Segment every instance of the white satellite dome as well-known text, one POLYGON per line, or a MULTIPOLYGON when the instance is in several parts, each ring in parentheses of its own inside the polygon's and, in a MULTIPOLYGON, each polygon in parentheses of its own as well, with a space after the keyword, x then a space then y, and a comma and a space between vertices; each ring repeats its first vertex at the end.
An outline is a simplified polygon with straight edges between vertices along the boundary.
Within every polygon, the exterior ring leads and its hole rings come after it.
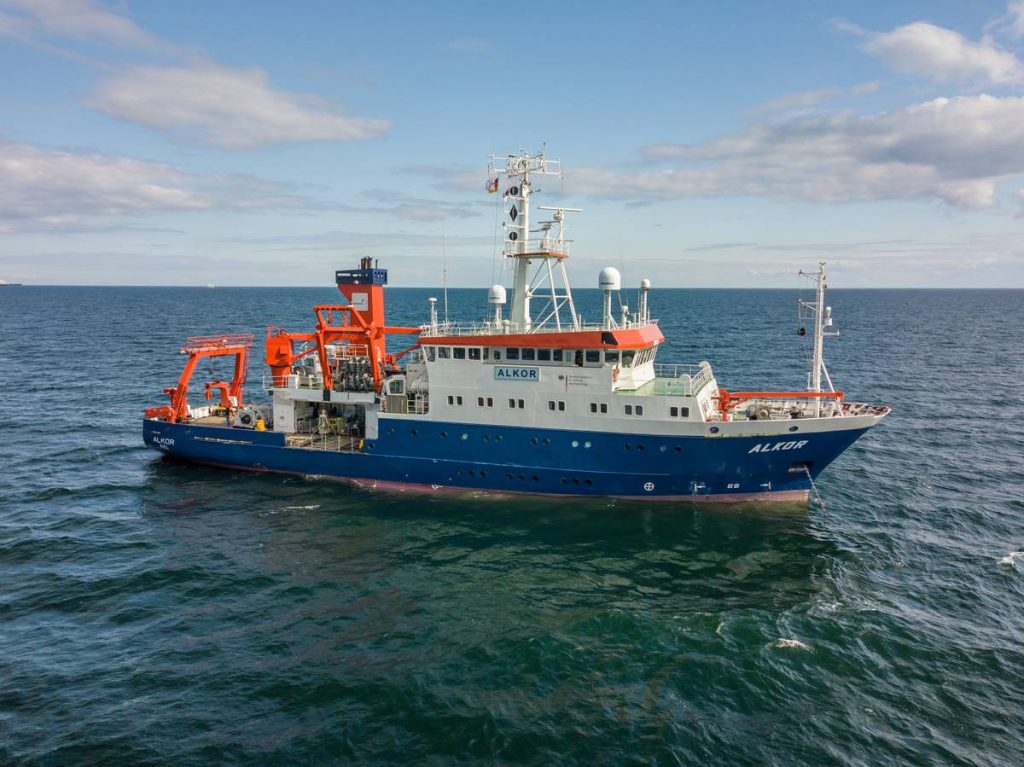
POLYGON ((600 272, 599 279, 599 289, 606 291, 617 291, 621 289, 621 274, 615 267, 606 267, 600 272))

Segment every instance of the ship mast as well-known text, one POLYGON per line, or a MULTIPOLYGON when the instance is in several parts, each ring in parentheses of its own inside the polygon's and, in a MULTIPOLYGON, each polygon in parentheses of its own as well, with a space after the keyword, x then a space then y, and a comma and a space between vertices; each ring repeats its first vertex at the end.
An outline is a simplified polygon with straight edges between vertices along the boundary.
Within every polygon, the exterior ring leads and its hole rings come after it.
MULTIPOLYGON (((830 392, 835 390, 823 359, 823 343, 825 337, 838 337, 838 331, 826 330, 832 327, 831 307, 824 305, 826 284, 825 262, 819 262, 818 273, 809 273, 801 270, 799 274, 815 281, 815 301, 810 302, 800 299, 798 303, 800 307, 808 312, 808 316, 813 317, 814 325, 813 348, 811 367, 808 376, 808 392, 822 392, 822 377, 826 381, 830 392)), ((815 417, 820 417, 821 405, 821 398, 814 398, 815 417)), ((806 332, 802 326, 801 332, 806 332)))
POLYGON ((521 151, 519 155, 509 155, 505 158, 491 157, 489 176, 497 184, 497 173, 504 173, 507 179, 503 191, 507 206, 505 228, 504 256, 515 260, 512 302, 509 320, 511 332, 530 332, 546 324, 550 320, 557 330, 562 330, 561 307, 567 306, 570 315, 568 325, 578 331, 579 326, 563 261, 568 257, 564 229, 565 212, 578 209, 566 208, 541 208, 555 211, 552 221, 542 223, 543 238, 530 240, 530 197, 534 192, 530 178, 533 174, 561 176, 560 162, 545 159, 543 151, 533 154, 521 151), (537 321, 531 315, 530 300, 541 286, 549 296, 549 303, 542 312, 548 312, 537 321), (531 277, 530 270, 534 262, 541 262, 531 277), (505 167, 500 170, 498 164, 504 158, 505 167), (557 226, 557 232, 552 232, 552 226, 557 226))

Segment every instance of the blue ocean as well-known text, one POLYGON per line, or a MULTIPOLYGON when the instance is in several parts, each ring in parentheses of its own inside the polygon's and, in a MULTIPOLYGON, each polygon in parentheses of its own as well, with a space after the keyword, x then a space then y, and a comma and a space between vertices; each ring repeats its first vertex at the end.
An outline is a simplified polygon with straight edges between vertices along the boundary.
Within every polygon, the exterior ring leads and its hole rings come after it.
MULTIPOLYGON (((831 377, 850 399, 893 405, 893 413, 830 466, 817 481, 823 505, 737 507, 378 493, 331 481, 244 473, 173 462, 142 446, 142 415, 178 377, 183 359, 177 352, 186 335, 252 331, 259 342, 269 324, 311 329, 313 304, 338 301, 335 289, 31 287, 0 288, 0 765, 391 764, 1010 765, 1024 761, 1024 290, 831 290, 828 296, 841 336, 825 346, 831 377)), ((668 340, 658 361, 711 362, 720 383, 732 389, 805 387, 808 349, 797 330, 796 290, 652 290, 651 308, 668 340)), ((388 289, 388 320, 399 325, 426 322, 428 290, 388 289)), ((450 290, 451 318, 483 319, 485 290, 450 290)), ((597 291, 579 292, 584 320, 600 315, 597 291)), ((258 397, 261 363, 251 367, 249 395, 258 397)))

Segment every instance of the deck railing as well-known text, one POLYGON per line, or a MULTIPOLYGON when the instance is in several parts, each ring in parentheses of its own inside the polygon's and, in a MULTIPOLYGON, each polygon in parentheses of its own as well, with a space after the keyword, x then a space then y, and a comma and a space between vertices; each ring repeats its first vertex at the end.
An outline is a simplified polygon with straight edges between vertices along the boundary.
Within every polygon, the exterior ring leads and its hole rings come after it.
MULTIPOLYGON (((499 324, 492 322, 440 322, 435 325, 427 324, 419 326, 421 338, 457 336, 507 335, 525 334, 564 333, 574 329, 571 322, 562 322, 561 330, 549 321, 543 327, 533 326, 527 331, 510 322, 503 322, 499 324)), ((615 329, 635 329, 657 324, 657 320, 639 321, 628 320, 624 323, 617 319, 615 329)), ((608 330, 602 323, 580 323, 579 331, 591 332, 608 330)))

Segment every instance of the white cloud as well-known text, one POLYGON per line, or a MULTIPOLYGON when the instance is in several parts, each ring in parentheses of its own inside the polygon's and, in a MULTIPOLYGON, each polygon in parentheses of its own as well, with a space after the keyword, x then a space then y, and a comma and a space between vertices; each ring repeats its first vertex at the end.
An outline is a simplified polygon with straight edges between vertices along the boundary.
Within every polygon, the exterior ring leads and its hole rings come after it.
POLYGON ((167 49, 167 45, 140 28, 128 18, 109 11, 100 4, 89 0, 0 0, 0 8, 10 12, 0 15, 0 34, 22 40, 35 39, 42 37, 57 37, 80 41, 93 41, 129 47, 167 49))
POLYGON ((243 177, 199 176, 186 173, 169 165, 95 154, 47 149, 27 144, 8 143, 0 146, 0 232, 44 228, 76 229, 93 227, 111 217, 140 216, 159 213, 206 210, 215 208, 244 209, 300 205, 301 201, 257 181, 243 177))
POLYGON ((990 37, 978 42, 969 41, 957 32, 925 22, 914 22, 885 33, 868 33, 864 49, 879 56, 894 70, 904 73, 923 76, 939 81, 965 81, 983 85, 1019 85, 1024 83, 1024 66, 1014 53, 1000 48, 990 37))
POLYGON ((391 127, 386 120, 350 117, 335 112, 315 97, 298 95, 275 89, 268 84, 266 74, 260 69, 237 69, 210 63, 179 67, 139 67, 106 79, 90 102, 92 106, 117 117, 159 129, 172 131, 195 143, 231 149, 246 149, 287 142, 367 139, 383 134, 391 127))
POLYGON ((996 184, 1004 179, 1024 174, 1024 98, 979 95, 935 100, 876 115, 860 116, 848 112, 826 115, 798 116, 755 124, 743 132, 692 145, 666 144, 647 147, 645 155, 664 166, 641 173, 619 173, 606 168, 586 168, 567 177, 567 190, 574 193, 641 199, 754 196, 825 203, 895 199, 937 198, 959 208, 981 208, 993 206, 996 184))

